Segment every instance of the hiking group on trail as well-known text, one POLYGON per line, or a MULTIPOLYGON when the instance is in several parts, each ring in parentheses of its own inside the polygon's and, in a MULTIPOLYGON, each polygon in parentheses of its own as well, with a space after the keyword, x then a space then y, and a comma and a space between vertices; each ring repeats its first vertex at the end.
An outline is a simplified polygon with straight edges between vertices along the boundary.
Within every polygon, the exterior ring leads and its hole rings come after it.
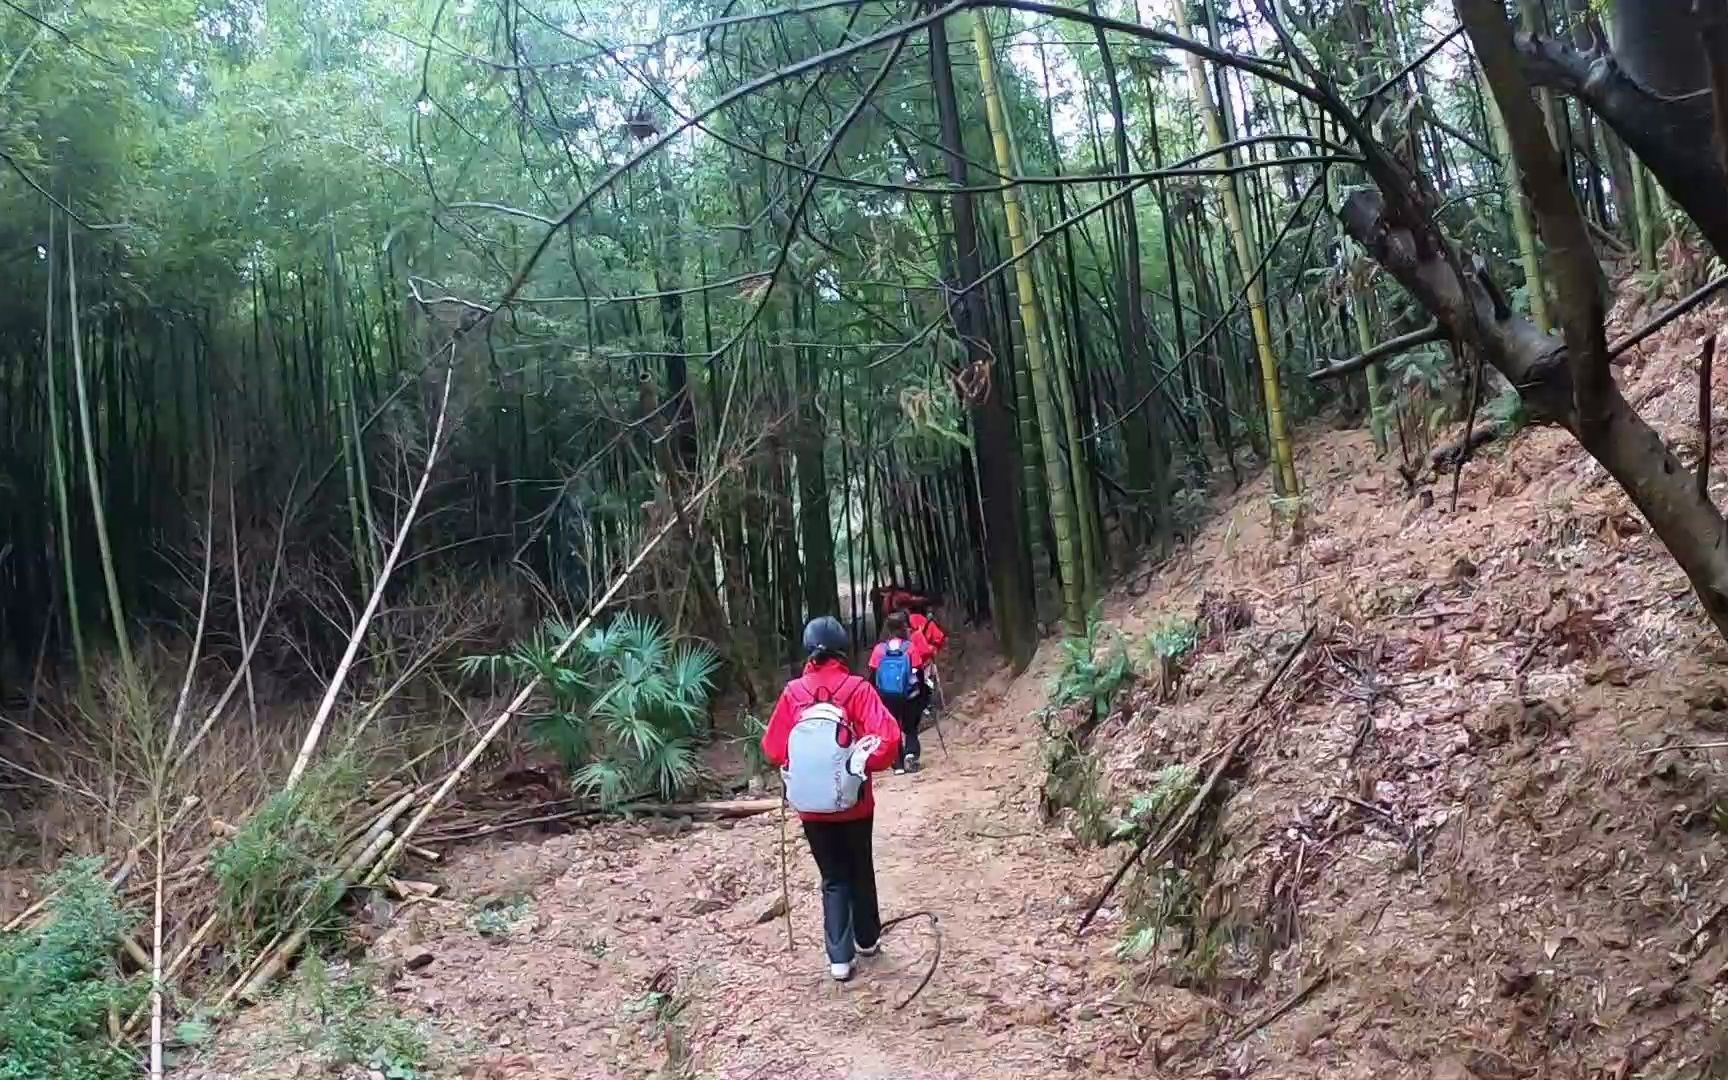
POLYGON ((871 776, 892 766, 896 773, 916 772, 920 766, 919 730, 936 682, 931 665, 947 638, 928 613, 928 602, 915 594, 899 593, 926 610, 911 614, 904 606, 891 606, 869 660, 871 679, 850 671, 851 638, 834 616, 815 617, 804 628, 803 645, 807 658, 803 673, 784 686, 761 742, 766 758, 782 770, 786 801, 798 814, 822 881, 825 947, 831 976, 843 982, 851 977, 855 960, 878 953, 882 928, 873 857, 874 794, 871 776))

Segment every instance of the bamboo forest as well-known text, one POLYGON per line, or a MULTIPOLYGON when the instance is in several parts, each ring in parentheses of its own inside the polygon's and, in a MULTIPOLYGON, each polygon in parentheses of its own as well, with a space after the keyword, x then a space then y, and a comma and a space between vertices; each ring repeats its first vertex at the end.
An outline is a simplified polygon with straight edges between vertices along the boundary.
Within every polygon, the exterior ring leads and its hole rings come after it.
POLYGON ((351 1080, 1184 1077, 1498 1080, 1728 1077, 1728 521, 1713 398, 1728 271, 1728 0, 653 0, 621 9, 575 0, 0 0, 0 620, 0 1080, 345 1076, 351 1080))

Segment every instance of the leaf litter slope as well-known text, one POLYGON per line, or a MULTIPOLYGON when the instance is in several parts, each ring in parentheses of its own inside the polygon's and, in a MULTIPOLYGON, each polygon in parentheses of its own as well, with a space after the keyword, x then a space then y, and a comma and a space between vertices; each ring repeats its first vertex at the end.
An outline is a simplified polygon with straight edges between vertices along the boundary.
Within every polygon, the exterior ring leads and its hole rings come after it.
MULTIPOLYGON (((1198 760, 1230 738, 1226 723, 1308 621, 1315 641, 1272 698, 1270 725, 1217 814, 1205 929, 1219 949, 1207 978, 1176 987, 1172 966, 1114 959, 1135 887, 1125 887, 1079 940, 1069 929, 1123 849, 1092 852, 1037 824, 1038 708, 1057 653, 1049 643, 1021 680, 995 679, 961 701, 927 773, 883 780, 876 837, 885 915, 928 909, 941 916, 944 950, 935 980, 907 1009, 894 1010, 929 966, 931 939, 922 921, 904 924, 850 986, 834 986, 822 972, 816 875, 793 825, 790 866, 795 951, 769 911, 779 891, 779 824, 772 816, 689 832, 633 824, 465 851, 448 870, 451 902, 412 905, 375 949, 400 1007, 467 1049, 470 1077, 928 1078, 1159 1075, 1394 1077, 1658 1076, 1709 1061, 1728 944, 1721 936, 1727 750, 1686 748, 1728 740, 1728 670, 1681 576, 1611 482, 1559 432, 1529 431, 1466 470, 1458 512, 1412 500, 1358 432, 1307 438, 1299 465, 1314 499, 1305 543, 1293 547, 1270 520, 1264 480, 1228 500, 1182 555, 1107 603, 1105 617, 1136 641, 1175 618, 1246 605, 1253 622, 1227 620, 1206 636, 1171 704, 1150 681, 1124 698, 1096 735, 1107 782, 1124 803, 1164 764, 1198 760), (520 914, 502 932, 481 933, 473 912, 489 900, 520 914)), ((1696 443, 1695 342, 1722 317, 1712 310, 1683 319, 1630 361, 1622 381, 1683 454, 1696 443)), ((278 1075, 255 1060, 205 1075, 278 1075)))

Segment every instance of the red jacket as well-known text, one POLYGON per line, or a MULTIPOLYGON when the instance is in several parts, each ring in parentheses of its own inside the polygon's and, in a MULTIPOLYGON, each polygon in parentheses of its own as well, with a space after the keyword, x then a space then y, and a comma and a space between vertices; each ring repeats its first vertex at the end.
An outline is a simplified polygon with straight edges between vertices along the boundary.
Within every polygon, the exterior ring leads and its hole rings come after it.
POLYGON ((945 631, 932 619, 925 615, 915 613, 910 615, 909 623, 915 641, 922 637, 928 653, 932 658, 941 651, 947 639, 945 631))
MULTIPOLYGON (((803 675, 787 684, 781 694, 761 742, 767 759, 780 768, 787 767, 789 737, 801 710, 819 698, 832 701, 843 709, 856 736, 876 735, 882 743, 866 760, 867 774, 886 769, 897 760, 901 738, 899 725, 886 708, 869 679, 852 675, 841 660, 827 660, 808 664, 803 675)), ((804 821, 850 821, 871 817, 874 809, 873 784, 867 776, 856 804, 848 810, 830 814, 799 813, 804 821)))
MULTIPOLYGON (((910 657, 911 665, 914 670, 922 670, 934 655, 934 651, 920 635, 913 633, 906 641, 910 657)), ((873 648, 868 664, 870 670, 874 672, 879 668, 886 652, 887 642, 878 642, 873 648)))

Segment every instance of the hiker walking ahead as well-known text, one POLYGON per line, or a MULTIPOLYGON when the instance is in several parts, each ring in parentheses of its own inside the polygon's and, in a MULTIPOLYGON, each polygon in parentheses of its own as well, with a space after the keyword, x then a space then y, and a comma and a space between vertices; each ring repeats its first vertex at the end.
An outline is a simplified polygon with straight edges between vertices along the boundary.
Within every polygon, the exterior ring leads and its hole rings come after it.
POLYGON ((931 601, 921 596, 910 598, 907 615, 910 638, 923 649, 925 661, 920 670, 919 688, 920 724, 924 713, 928 712, 939 689, 936 660, 947 642, 947 635, 931 614, 931 601))
POLYGON ((933 659, 941 652, 947 641, 947 634, 935 621, 931 613, 930 602, 920 597, 909 604, 908 624, 913 637, 922 639, 928 650, 930 658, 933 659))
POLYGON ((874 800, 870 776, 897 760, 901 738, 898 726, 869 680, 848 672, 849 636, 836 618, 824 616, 809 621, 802 640, 809 658, 803 674, 784 687, 761 742, 766 758, 783 769, 787 801, 798 813, 822 880, 825 941, 831 976, 842 981, 850 978, 855 957, 877 954, 881 929, 872 850, 874 800))
POLYGON ((906 611, 894 611, 884 620, 882 640, 874 647, 869 663, 879 695, 898 723, 901 735, 900 756, 895 765, 895 773, 918 770, 921 751, 919 732, 928 697, 923 673, 930 656, 928 646, 911 633, 906 611))

